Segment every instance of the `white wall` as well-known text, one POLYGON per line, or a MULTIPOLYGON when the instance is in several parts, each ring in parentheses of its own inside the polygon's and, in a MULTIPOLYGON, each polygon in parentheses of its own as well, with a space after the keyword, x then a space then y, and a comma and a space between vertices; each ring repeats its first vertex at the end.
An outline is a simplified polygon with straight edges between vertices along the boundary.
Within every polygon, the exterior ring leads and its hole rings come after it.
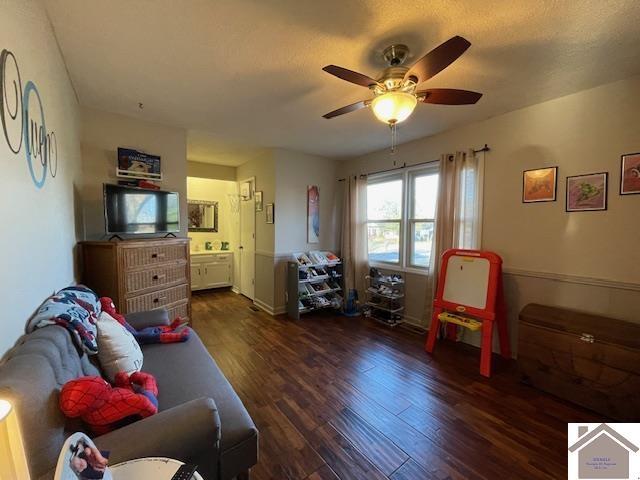
POLYGON ((157 124, 129 117, 82 107, 82 156, 83 176, 82 197, 84 232, 84 238, 91 240, 103 239, 105 233, 103 207, 103 183, 117 183, 116 170, 118 147, 130 148, 161 156, 163 178, 161 189, 179 192, 180 198, 180 210, 181 236, 186 236, 187 229, 186 210, 186 182, 187 172, 186 149, 186 130, 157 124))
MULTIPOLYGON (((41 97, 47 132, 54 132, 57 139, 57 174, 54 179, 48 173, 42 188, 38 189, 31 178, 26 160, 24 143, 18 154, 13 153, 0 132, 0 165, 1 169, 0 212, 3 227, 0 242, 2 273, 0 280, 0 302, 3 306, 3 318, 0 324, 0 357, 23 332, 27 319, 45 298, 54 291, 74 282, 74 247, 79 234, 76 218, 78 211, 78 183, 80 176, 79 121, 77 101, 44 9, 39 2, 27 0, 2 1, 0 20, 0 49, 12 50, 18 62, 23 89, 28 81, 33 81, 41 97)), ((11 110, 13 110, 13 64, 9 63, 7 78, 11 110)), ((40 120, 34 95, 31 95, 30 111, 33 120, 40 120)), ((12 140, 19 138, 19 126, 12 122, 8 126, 12 140)), ((36 178, 41 179, 41 167, 37 158, 34 163, 36 178)))
MULTIPOLYGON (((483 248, 495 251, 503 257, 508 276, 506 280, 514 332, 517 312, 525 304, 532 301, 581 309, 640 322, 640 269, 640 231, 637 220, 640 209, 640 195, 622 196, 618 195, 620 176, 620 154, 640 151, 640 123, 637 118, 640 110, 640 77, 634 77, 543 103, 402 145, 393 158, 398 163, 414 164, 439 158, 440 154, 488 144, 491 149, 486 158, 483 239, 483 248), (566 213, 564 208, 566 176, 603 171, 609 171, 608 211, 602 212, 566 213), (522 204, 522 171, 545 166, 559 166, 558 199, 555 203, 522 204)), ((345 173, 368 172, 391 167, 391 158, 387 150, 344 162, 345 173)), ((423 303, 413 310, 422 312, 423 303)))
POLYGON ((236 251, 238 245, 239 225, 239 215, 238 211, 232 212, 229 195, 237 195, 238 191, 237 182, 202 178, 187 177, 187 198, 190 200, 197 200, 214 201, 218 202, 218 232, 189 232, 188 236, 192 239, 191 244, 191 250, 198 248, 204 251, 204 244, 208 241, 226 241, 230 242, 230 250, 236 251))

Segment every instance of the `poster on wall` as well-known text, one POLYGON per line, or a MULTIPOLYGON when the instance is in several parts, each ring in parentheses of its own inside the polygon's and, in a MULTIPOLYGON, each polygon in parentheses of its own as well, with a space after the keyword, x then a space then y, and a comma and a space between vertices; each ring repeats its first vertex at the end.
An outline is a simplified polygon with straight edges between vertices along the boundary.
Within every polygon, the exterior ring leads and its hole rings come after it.
POLYGON ((319 243, 320 228, 319 193, 319 188, 315 185, 309 185, 307 188, 307 211, 308 215, 307 222, 307 239, 308 243, 319 243))
POLYGON ((117 153, 118 158, 117 177, 153 180, 162 180, 161 167, 161 157, 159 156, 144 153, 133 149, 123 148, 119 147, 117 153))

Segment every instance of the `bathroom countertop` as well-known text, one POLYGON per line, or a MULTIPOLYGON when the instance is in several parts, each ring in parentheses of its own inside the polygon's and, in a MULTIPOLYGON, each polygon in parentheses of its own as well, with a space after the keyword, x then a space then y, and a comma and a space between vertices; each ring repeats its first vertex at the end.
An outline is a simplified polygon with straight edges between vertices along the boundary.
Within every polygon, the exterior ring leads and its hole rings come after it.
POLYGON ((197 251, 190 251, 190 255, 193 256, 197 255, 216 254, 224 254, 233 253, 233 251, 231 250, 201 250, 197 251))

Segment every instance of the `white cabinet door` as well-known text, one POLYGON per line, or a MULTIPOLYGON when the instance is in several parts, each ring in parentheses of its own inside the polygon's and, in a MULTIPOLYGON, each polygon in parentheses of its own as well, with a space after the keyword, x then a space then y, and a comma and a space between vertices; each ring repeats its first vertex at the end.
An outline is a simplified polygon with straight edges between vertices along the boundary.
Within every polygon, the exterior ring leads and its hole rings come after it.
POLYGON ((202 264, 196 264, 191 264, 191 290, 198 290, 204 288, 206 288, 203 283, 203 276, 204 270, 202 264))
POLYGON ((203 271, 203 279, 204 288, 212 288, 225 286, 229 286, 231 283, 231 267, 229 263, 207 262, 202 265, 203 271))

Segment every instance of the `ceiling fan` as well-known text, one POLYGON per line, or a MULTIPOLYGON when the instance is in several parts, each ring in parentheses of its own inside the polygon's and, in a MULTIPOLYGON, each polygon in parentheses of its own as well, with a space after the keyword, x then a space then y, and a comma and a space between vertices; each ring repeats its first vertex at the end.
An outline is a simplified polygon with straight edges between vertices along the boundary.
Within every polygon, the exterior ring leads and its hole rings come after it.
POLYGON ((433 49, 411 67, 403 66, 410 49, 402 44, 391 45, 384 50, 383 56, 388 66, 377 79, 336 65, 325 66, 323 70, 341 79, 370 89, 374 95, 373 99, 363 100, 327 113, 322 117, 329 119, 370 106, 375 116, 381 121, 391 126, 395 131, 395 125, 407 119, 412 113, 418 102, 445 105, 463 105, 474 104, 482 97, 481 93, 465 90, 436 88, 432 89, 417 90, 418 85, 428 80, 443 70, 456 60, 470 47, 471 43, 463 37, 455 36, 433 49))

